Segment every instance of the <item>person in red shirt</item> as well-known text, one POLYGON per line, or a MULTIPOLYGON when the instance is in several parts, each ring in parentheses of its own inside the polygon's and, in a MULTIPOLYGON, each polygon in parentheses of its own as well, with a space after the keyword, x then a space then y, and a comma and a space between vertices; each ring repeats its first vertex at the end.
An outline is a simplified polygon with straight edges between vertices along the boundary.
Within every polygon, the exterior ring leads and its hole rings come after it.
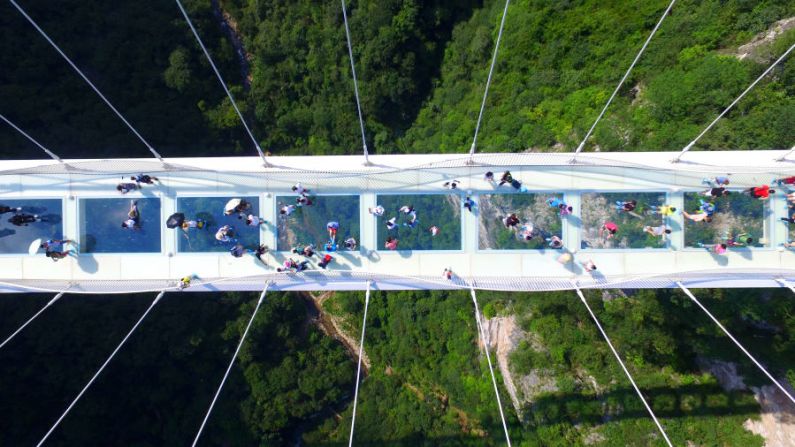
POLYGON ((770 194, 774 194, 775 190, 770 188, 767 184, 759 187, 752 187, 745 191, 753 197, 761 200, 765 200, 769 198, 770 194))
POLYGON ((599 236, 602 237, 606 234, 606 239, 611 239, 617 232, 618 228, 617 224, 611 221, 608 221, 603 224, 602 228, 600 228, 599 232, 599 236))
POLYGON ((786 178, 774 179, 772 183, 773 184, 777 184, 778 186, 789 185, 795 185, 795 176, 791 176, 786 178))
POLYGON ((330 262, 332 262, 334 258, 328 254, 325 254, 323 258, 318 264, 318 266, 324 269, 326 269, 326 268, 330 262))

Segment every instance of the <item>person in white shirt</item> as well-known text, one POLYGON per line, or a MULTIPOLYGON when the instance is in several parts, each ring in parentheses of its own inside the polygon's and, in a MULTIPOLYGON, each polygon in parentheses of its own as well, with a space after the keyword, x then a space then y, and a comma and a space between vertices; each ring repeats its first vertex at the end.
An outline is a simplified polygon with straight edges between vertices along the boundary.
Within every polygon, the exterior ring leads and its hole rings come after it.
POLYGON ((303 195, 310 192, 309 190, 304 188, 301 184, 301 182, 297 183, 292 187, 292 191, 298 194, 299 195, 303 195))
POLYGON ((124 221, 121 225, 123 229, 140 230, 140 213, 137 207, 137 201, 131 199, 130 209, 128 212, 128 219, 124 221))
POLYGON ((671 233, 671 229, 669 229, 666 225, 656 226, 655 227, 649 226, 644 226, 643 231, 653 236, 662 237, 663 241, 667 237, 665 236, 671 233))
POLYGON ((246 224, 249 226, 257 227, 258 226, 266 223, 266 221, 260 217, 249 214, 246 219, 246 224))
POLYGON ((280 214, 285 216, 289 216, 291 214, 295 211, 296 207, 295 205, 283 205, 280 209, 280 214))

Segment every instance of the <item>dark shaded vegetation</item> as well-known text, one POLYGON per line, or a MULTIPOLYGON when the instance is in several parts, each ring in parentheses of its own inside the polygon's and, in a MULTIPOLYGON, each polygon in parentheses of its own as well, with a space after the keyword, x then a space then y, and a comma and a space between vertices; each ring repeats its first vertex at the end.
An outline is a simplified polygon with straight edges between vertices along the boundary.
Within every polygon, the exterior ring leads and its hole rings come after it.
MULTIPOLYGON (((136 2, 66 0, 54 8, 50 2, 34 0, 20 4, 162 156, 196 156, 204 154, 254 155, 236 116, 220 119, 231 107, 175 3, 170 1, 136 2)), ((0 95, 3 99, 2 113, 54 152, 64 157, 152 157, 148 150, 9 2, 0 5, 0 67, 0 95)), ((241 83, 232 48, 213 19, 209 1, 188 1, 185 5, 226 80, 234 86, 241 83)), ((0 156, 11 158, 44 158, 44 153, 4 124, 0 129, 0 156)))
MULTIPOLYGON (((187 444, 192 441, 256 303, 256 294, 168 294, 164 297, 49 440, 49 445, 99 445, 104 444, 154 446, 187 444)), ((307 314, 303 302, 293 294, 270 293, 264 301, 203 436, 204 445, 251 445, 260 439, 280 445, 300 421, 307 420, 346 397, 352 385, 354 366, 340 345, 306 323, 307 314)), ((35 445, 153 300, 154 294, 105 297, 66 295, 0 352, 0 420, 0 445, 35 445)), ((39 295, 3 295, 0 299, 0 332, 5 337, 52 297, 39 295)))

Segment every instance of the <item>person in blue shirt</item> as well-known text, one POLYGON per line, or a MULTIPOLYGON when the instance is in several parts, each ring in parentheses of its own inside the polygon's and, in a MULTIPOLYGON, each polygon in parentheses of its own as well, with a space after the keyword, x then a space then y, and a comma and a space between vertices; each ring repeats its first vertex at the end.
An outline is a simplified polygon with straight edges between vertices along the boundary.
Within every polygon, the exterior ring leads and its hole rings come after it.
POLYGON ((463 203, 463 207, 467 209, 471 212, 472 212, 472 207, 476 205, 475 204, 474 200, 471 199, 471 197, 467 196, 464 201, 463 203))

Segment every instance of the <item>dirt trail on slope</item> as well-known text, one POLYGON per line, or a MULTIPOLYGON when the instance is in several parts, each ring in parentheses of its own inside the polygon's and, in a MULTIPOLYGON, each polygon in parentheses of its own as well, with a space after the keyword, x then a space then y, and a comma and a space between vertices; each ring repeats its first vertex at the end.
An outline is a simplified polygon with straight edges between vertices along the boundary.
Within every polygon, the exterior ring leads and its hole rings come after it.
MULTIPOLYGON (((343 323, 340 318, 329 314, 323 311, 323 303, 335 294, 332 290, 318 295, 308 292, 301 292, 301 294, 310 306, 311 304, 310 315, 313 321, 320 329, 324 334, 341 342, 352 358, 357 362, 359 351, 359 342, 355 337, 348 334, 343 330, 343 323)), ((362 361, 363 371, 366 376, 371 366, 370 360, 364 350, 362 353, 362 361)))
POLYGON ((251 85, 252 77, 250 70, 250 63, 252 56, 245 50, 236 20, 220 5, 219 0, 211 0, 211 6, 216 20, 227 35, 233 47, 238 63, 243 83, 244 90, 248 91, 251 85))

